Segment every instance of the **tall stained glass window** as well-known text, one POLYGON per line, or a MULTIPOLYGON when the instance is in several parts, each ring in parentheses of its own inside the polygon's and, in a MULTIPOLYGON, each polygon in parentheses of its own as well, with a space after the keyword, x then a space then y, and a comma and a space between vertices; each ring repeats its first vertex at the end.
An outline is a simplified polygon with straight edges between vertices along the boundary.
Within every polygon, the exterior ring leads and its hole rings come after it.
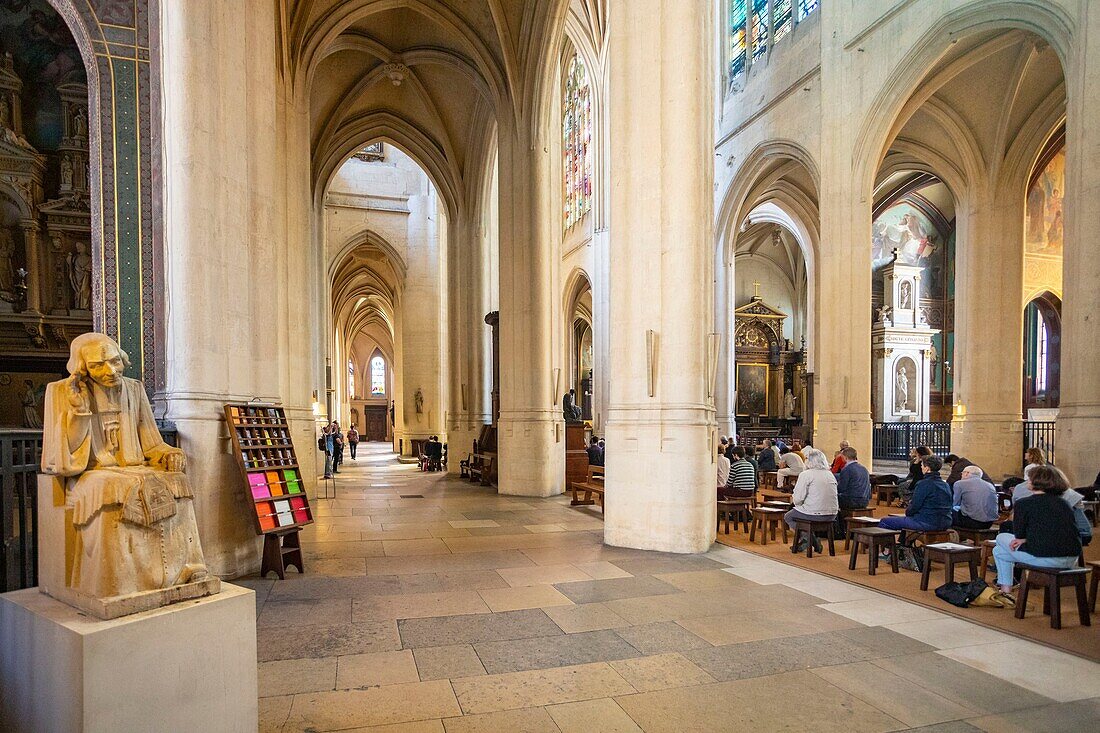
POLYGON ((371 360, 370 364, 371 386, 371 394, 373 397, 384 396, 386 392, 385 386, 386 378, 386 369, 384 359, 380 356, 374 356, 371 360))
POLYGON ((793 26, 792 7, 793 0, 774 0, 773 5, 773 43, 778 42, 790 32, 793 26))
POLYGON ((353 362, 350 358, 348 361, 348 395, 349 399, 354 399, 355 395, 355 371, 353 362))
POLYGON ((768 45, 769 26, 768 19, 768 0, 752 0, 752 16, 750 20, 749 27, 752 45, 752 56, 754 60, 766 52, 768 45))
POLYGON ((745 70, 747 42, 746 27, 746 0, 731 0, 729 11, 730 30, 729 35, 730 46, 729 50, 730 55, 729 78, 733 79, 745 70))
POLYGON ((563 147, 563 177, 564 181, 563 212, 564 229, 567 230, 582 219, 591 209, 592 199, 592 159, 591 149, 592 129, 591 92, 589 78, 583 62, 576 53, 568 64, 563 102, 562 123, 563 147))

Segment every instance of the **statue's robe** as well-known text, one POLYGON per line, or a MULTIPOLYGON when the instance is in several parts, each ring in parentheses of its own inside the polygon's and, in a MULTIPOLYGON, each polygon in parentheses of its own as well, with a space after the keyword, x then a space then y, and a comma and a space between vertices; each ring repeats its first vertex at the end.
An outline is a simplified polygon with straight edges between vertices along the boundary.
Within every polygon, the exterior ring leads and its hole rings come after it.
POLYGON ((124 377, 120 387, 111 391, 92 384, 92 414, 82 414, 68 401, 71 391, 69 379, 48 384, 45 401, 48 428, 43 435, 42 473, 64 477, 67 501, 75 531, 69 586, 96 599, 161 589, 185 582, 193 568, 204 568, 190 485, 184 473, 165 471, 165 457, 173 450, 161 437, 141 382, 124 377), (109 446, 107 426, 118 425, 118 446, 109 446))

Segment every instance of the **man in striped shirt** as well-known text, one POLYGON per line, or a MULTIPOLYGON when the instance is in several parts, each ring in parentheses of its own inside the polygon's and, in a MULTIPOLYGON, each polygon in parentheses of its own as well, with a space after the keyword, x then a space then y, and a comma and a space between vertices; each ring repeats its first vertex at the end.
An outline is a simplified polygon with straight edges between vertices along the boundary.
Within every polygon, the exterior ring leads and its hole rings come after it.
POLYGON ((732 461, 725 492, 725 497, 750 497, 755 494, 756 486, 756 471, 752 463, 747 460, 744 448, 736 445, 733 449, 734 460, 732 461))

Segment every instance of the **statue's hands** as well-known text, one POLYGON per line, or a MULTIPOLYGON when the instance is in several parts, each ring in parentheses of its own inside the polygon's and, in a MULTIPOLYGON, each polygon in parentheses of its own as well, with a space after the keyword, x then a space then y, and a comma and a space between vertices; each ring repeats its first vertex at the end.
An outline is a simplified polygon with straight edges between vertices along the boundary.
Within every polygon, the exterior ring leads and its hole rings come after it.
POLYGON ((169 472, 182 472, 185 467, 185 456, 182 450, 177 449, 166 453, 163 458, 165 470, 169 472))
POLYGON ((68 399, 70 404, 78 415, 87 416, 92 414, 91 406, 92 402, 91 392, 84 378, 80 375, 73 374, 68 381, 68 399))

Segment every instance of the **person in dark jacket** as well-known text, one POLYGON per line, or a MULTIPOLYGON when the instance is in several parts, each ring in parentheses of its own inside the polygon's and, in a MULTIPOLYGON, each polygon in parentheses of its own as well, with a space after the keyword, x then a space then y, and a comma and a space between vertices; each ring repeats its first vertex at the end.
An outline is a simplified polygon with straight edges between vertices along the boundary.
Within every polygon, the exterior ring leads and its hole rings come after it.
POLYGON ((1081 542, 1073 511, 1062 496, 1069 488, 1065 475, 1058 469, 1048 465, 1035 467, 1030 473, 1029 478, 1032 489, 1037 493, 1014 504, 1013 533, 999 533, 993 553, 998 575, 997 581, 1002 593, 1008 593, 1012 590, 1015 564, 1020 563, 1042 567, 1067 569, 1075 566, 1081 551, 1081 542))
POLYGON ((907 502, 912 496, 918 482, 923 478, 922 461, 924 457, 932 455, 932 451, 925 446, 918 446, 910 450, 910 461, 908 474, 899 484, 899 497, 903 502, 907 502))
POLYGON ((598 436, 592 436, 590 440, 590 444, 586 450, 588 458, 589 465, 594 466, 604 466, 604 453, 600 446, 598 436))
POLYGON ((773 472, 778 470, 775 450, 773 450, 771 441, 765 440, 762 449, 758 451, 756 457, 757 463, 761 472, 773 472))
MULTIPOLYGON (((968 467, 974 465, 972 461, 954 454, 949 454, 944 460, 944 464, 948 466, 950 470, 946 480, 949 485, 953 486, 956 482, 962 478, 963 471, 968 467)), ((983 472, 982 479, 993 484, 992 478, 983 472)))
POLYGON ((923 479, 917 482, 913 496, 906 509, 904 517, 887 516, 878 523, 881 528, 922 532, 946 530, 951 526, 953 518, 951 489, 938 474, 944 463, 938 456, 932 455, 922 458, 923 479))
POLYGON ((838 485, 838 501, 841 509, 847 509, 866 508, 870 500, 871 490, 869 472, 857 459, 857 453, 855 449, 849 446, 842 449, 839 454, 845 458, 844 466, 837 475, 838 485))

